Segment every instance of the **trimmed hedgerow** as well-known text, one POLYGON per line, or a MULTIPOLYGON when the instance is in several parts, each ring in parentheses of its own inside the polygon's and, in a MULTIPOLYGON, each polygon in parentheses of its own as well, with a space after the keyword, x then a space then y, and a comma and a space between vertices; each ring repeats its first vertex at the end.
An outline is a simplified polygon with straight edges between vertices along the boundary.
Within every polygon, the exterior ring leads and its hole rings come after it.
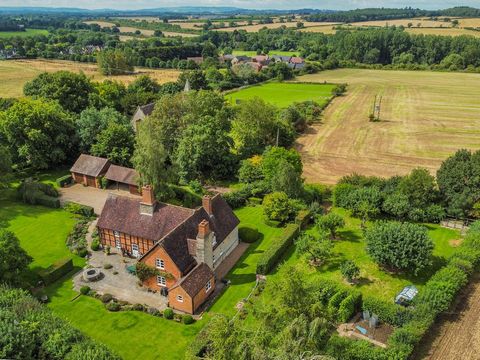
POLYGON ((338 307, 337 316, 337 320, 340 322, 346 322, 353 317, 355 313, 361 300, 361 295, 358 293, 352 293, 345 298, 341 301, 338 307))
POLYGON ((299 226, 294 224, 288 224, 285 228, 282 234, 277 238, 273 240, 272 244, 262 255, 257 264, 256 273, 264 275, 268 274, 277 264, 280 259, 286 251, 293 243, 294 239, 298 236, 299 232, 299 226))
POLYGON ((73 262, 71 258, 66 258, 56 262, 46 269, 39 271, 39 274, 43 281, 46 285, 50 284, 54 282, 71 271, 73 270, 73 262))
POLYGON ((73 202, 68 202, 64 205, 64 209, 68 212, 88 218, 94 217, 94 208, 90 206, 80 204, 73 202))
POLYGON ((407 309, 392 302, 388 302, 372 296, 363 296, 362 309, 367 310, 378 315, 380 319, 385 322, 395 326, 401 326, 408 318, 409 311, 407 309))
POLYGON ((66 175, 61 177, 60 177, 56 179, 56 184, 60 187, 64 187, 72 183, 72 176, 70 175, 66 175))

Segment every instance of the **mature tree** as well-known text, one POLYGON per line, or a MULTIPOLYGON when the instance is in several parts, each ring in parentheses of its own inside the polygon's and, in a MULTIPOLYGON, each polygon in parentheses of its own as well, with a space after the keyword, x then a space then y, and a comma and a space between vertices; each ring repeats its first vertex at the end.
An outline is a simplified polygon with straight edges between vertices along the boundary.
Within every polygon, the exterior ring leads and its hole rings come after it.
POLYGON ((433 249, 433 241, 429 238, 426 227, 410 223, 388 222, 377 222, 371 228, 367 229, 365 236, 367 245, 366 249, 369 255, 380 265, 390 270, 394 270, 407 271, 416 274, 431 264, 431 257, 433 249))
POLYGON ((97 136, 108 127, 109 123, 113 123, 130 126, 127 118, 112 108, 104 108, 100 110, 93 108, 88 108, 82 112, 76 121, 76 127, 80 143, 80 148, 82 152, 89 152, 92 146, 96 141, 97 136))
POLYGON ((417 208, 425 208, 430 205, 435 201, 437 192, 435 182, 435 178, 430 174, 428 170, 421 168, 413 169, 410 174, 402 179, 399 184, 399 190, 408 197, 408 200, 411 206, 417 208))
POLYGON ((119 75, 131 73, 134 69, 130 61, 125 53, 121 50, 104 50, 97 54, 97 60, 98 66, 100 70, 103 75, 119 75))
POLYGON ((350 197, 348 201, 348 207, 352 212, 355 216, 359 216, 362 221, 361 226, 365 227, 367 221, 376 216, 380 213, 380 208, 382 199, 380 190, 375 186, 370 187, 366 187, 357 189, 350 193, 350 197))
POLYGON ((199 90, 208 88, 208 84, 206 79, 205 74, 202 70, 188 70, 181 73, 178 80, 178 84, 183 88, 184 88, 187 81, 188 80, 191 90, 199 90))
POLYGON ((130 93, 149 93, 156 94, 160 91, 162 86, 156 81, 147 75, 141 75, 135 79, 132 83, 131 82, 126 90, 130 93))
POLYGON ((279 163, 277 169, 277 173, 275 177, 272 177, 268 183, 272 191, 278 191, 285 192, 289 197, 294 198, 300 198, 303 194, 303 180, 301 177, 301 173, 296 172, 296 167, 286 160, 282 159, 279 163))
POLYGON ((9 150, 8 147, 0 144, 0 183, 4 177, 11 172, 12 163, 11 159, 11 155, 9 150))
POLYGON ((96 108, 101 109, 105 107, 113 108, 119 112, 123 112, 124 110, 122 103, 122 99, 123 99, 127 92, 126 88, 124 84, 118 81, 108 80, 108 79, 101 82, 94 83, 95 91, 90 94, 90 104, 96 108))
POLYGON ((28 266, 33 260, 20 245, 19 241, 15 234, 5 229, 0 229, 0 282, 14 283, 18 283, 19 274, 28 268, 28 266))
MULTIPOLYGON (((237 115, 232 124, 232 136, 235 142, 235 146, 239 155, 243 158, 251 157, 253 155, 262 153, 266 146, 276 144, 278 139, 283 135, 287 129, 285 123, 279 122, 277 118, 277 109, 272 105, 268 104, 262 99, 256 97, 252 99, 244 101, 239 105, 237 115)), ((279 140, 279 145, 283 145, 279 140)))
POLYGON ((443 162, 440 168, 437 172, 437 181, 442 197, 446 201, 448 214, 461 217, 465 216, 472 207, 480 198, 480 151, 473 153, 467 150, 459 150, 456 154, 450 157, 443 162))
POLYGON ((157 192, 161 192, 165 189, 165 184, 168 178, 168 172, 166 164, 167 153, 164 149, 161 137, 161 124, 152 117, 146 117, 139 125, 137 133, 134 154, 132 161, 135 168, 140 175, 141 184, 151 184, 157 192))
POLYGON ((93 83, 82 73, 79 74, 66 71, 61 71, 53 73, 43 73, 24 85, 24 95, 38 98, 41 97, 53 100, 57 100, 64 109, 72 112, 79 113, 89 106, 89 96, 94 90, 93 83))
POLYGON ((233 141, 220 123, 218 119, 207 116, 195 123, 187 127, 183 133, 177 148, 175 157, 179 175, 181 180, 185 182, 201 179, 225 179, 231 177, 234 172, 236 159, 231 152, 233 141))
POLYGON ((266 195, 263 201, 263 206, 264 214, 267 219, 281 222, 285 222, 294 217, 296 211, 295 207, 292 202, 289 198, 286 193, 282 192, 275 192, 270 194, 266 195))
POLYGON ((64 163, 72 154, 76 140, 73 120, 57 103, 49 101, 26 99, 18 101, 6 111, 0 113, 0 130, 4 135, 13 157, 12 161, 22 167, 30 166, 36 169, 44 169, 64 163))
POLYGON ((253 183, 259 181, 263 179, 262 162, 262 156, 256 155, 252 157, 244 160, 242 160, 240 168, 238 172, 238 178, 240 182, 245 183, 253 183))
POLYGON ((344 218, 340 215, 336 213, 331 212, 326 215, 318 217, 316 221, 316 226, 320 229, 330 234, 333 239, 337 238, 336 237, 337 229, 341 227, 345 226, 345 222, 344 218))
POLYGON ((402 220, 406 218, 411 208, 408 196, 400 192, 394 192, 394 193, 387 195, 383 203, 382 207, 383 211, 394 216, 398 220, 402 220))
POLYGON ((108 158, 112 163, 124 166, 130 166, 134 147, 135 139, 132 127, 128 123, 127 125, 114 122, 109 122, 106 128, 97 135, 95 143, 91 146, 91 153, 96 156, 108 158))
POLYGON ((360 274, 360 269, 354 262, 350 260, 345 260, 340 266, 340 271, 342 275, 348 282, 352 283, 360 274))
POLYGON ((297 241, 297 248, 299 252, 307 254, 309 260, 316 266, 322 265, 325 261, 329 259, 332 254, 333 250, 333 243, 324 232, 320 232, 318 237, 308 234, 303 234, 297 241))

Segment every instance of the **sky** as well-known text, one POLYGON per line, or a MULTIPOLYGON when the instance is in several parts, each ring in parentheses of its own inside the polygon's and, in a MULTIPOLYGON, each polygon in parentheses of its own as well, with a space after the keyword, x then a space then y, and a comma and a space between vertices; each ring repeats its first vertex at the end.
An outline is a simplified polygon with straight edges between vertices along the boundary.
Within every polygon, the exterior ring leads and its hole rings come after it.
POLYGON ((253 9, 291 9, 308 8, 341 10, 370 7, 400 7, 411 6, 416 8, 429 9, 439 9, 457 6, 465 6, 480 7, 480 0, 367 0, 264 0, 260 1, 256 0, 79 0, 75 1, 67 0, 0 0, 0 6, 23 6, 46 7, 73 7, 91 9, 107 8, 118 9, 142 9, 162 7, 191 6, 230 6, 253 9))

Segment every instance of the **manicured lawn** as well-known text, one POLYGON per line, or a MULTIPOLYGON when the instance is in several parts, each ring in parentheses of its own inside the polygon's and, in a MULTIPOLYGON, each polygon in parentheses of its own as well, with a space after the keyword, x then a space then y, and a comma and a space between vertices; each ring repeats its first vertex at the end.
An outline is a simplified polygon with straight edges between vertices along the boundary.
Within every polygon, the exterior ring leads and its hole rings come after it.
POLYGON ((352 260, 359 266, 361 270, 359 283, 355 287, 365 294, 371 294, 389 301, 393 300, 394 296, 406 285, 413 284, 420 289, 432 275, 436 271, 445 263, 446 258, 453 254, 456 249, 448 242, 461 237, 458 231, 442 228, 438 225, 427 224, 429 235, 434 243, 433 262, 432 266, 421 273, 417 276, 401 274, 390 274, 379 268, 371 259, 365 250, 365 243, 360 226, 360 220, 350 217, 344 209, 334 209, 333 211, 345 216, 346 226, 337 233, 339 240, 335 240, 334 255, 325 265, 317 269, 309 265, 305 259, 294 250, 287 260, 288 263, 297 264, 309 275, 309 280, 316 281, 323 279, 331 279, 341 282, 343 281, 339 268, 340 264, 347 259, 352 260))
POLYGON ((206 319, 190 325, 185 325, 174 321, 152 316, 141 312, 132 311, 124 312, 109 312, 99 300, 83 295, 72 301, 79 294, 72 290, 72 279, 66 279, 49 288, 47 292, 51 300, 48 306, 58 315, 67 320, 74 326, 92 338, 106 345, 117 353, 124 359, 150 359, 171 360, 182 359, 186 348, 206 322, 206 319))
POLYGON ((322 105, 326 103, 332 96, 332 91, 336 85, 330 84, 319 84, 276 82, 271 82, 260 85, 250 87, 227 94, 226 97, 231 103, 236 103, 237 100, 246 100, 255 97, 259 97, 272 104, 281 107, 286 107, 295 102, 301 102, 311 100, 315 101, 322 105))
MULTIPOLYGON (((270 56, 276 55, 283 56, 299 56, 299 51, 282 51, 274 50, 269 53, 270 56)), ((234 50, 233 50, 231 55, 242 55, 252 57, 257 55, 257 52, 255 51, 234 50)))
POLYGON ((222 313, 228 315, 234 315, 236 311, 235 306, 240 300, 248 296, 254 286, 256 279, 256 266, 259 259, 263 253, 271 244, 274 238, 282 233, 282 228, 273 228, 264 224, 262 207, 247 207, 234 211, 240 219, 243 225, 250 224, 258 228, 259 232, 263 235, 263 239, 253 244, 251 244, 245 253, 226 277, 231 281, 231 285, 217 300, 209 310, 209 313, 222 313))
POLYGON ((28 29, 25 31, 0 31, 0 38, 7 38, 15 36, 24 37, 38 35, 44 35, 48 34, 48 30, 36 29, 28 29))

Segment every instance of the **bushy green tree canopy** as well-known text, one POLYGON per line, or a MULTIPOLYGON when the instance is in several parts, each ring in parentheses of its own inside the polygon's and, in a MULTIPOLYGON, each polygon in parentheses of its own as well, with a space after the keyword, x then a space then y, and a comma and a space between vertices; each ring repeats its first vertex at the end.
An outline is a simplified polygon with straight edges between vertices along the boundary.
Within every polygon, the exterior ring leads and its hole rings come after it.
POLYGON ((377 222, 371 228, 367 229, 365 236, 367 244, 367 252, 378 264, 392 270, 408 271, 416 274, 431 264, 431 257, 433 249, 433 242, 429 237, 426 229, 422 226, 410 223, 386 222, 377 222))
POLYGON ((0 113, 0 130, 3 134, 13 157, 13 161, 21 167, 31 167, 35 169, 43 169, 59 165, 67 161, 73 154, 76 142, 74 123, 70 115, 63 110, 61 106, 55 102, 43 100, 34 100, 26 98, 18 101, 6 111, 0 113))
POLYGON ((0 229, 0 282, 14 283, 14 284, 18 283, 18 279, 21 272, 27 269, 28 265, 32 262, 32 259, 20 245, 18 238, 11 232, 4 229, 0 229))

